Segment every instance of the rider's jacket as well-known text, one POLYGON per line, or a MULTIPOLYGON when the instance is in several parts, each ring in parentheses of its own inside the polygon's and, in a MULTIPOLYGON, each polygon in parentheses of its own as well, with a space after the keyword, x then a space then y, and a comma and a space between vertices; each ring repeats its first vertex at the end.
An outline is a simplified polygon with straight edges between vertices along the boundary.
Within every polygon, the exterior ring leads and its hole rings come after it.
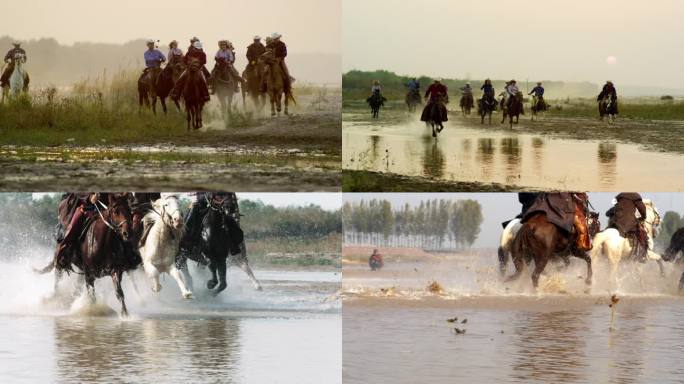
POLYGON ((190 59, 194 58, 198 60, 200 60, 199 61, 201 65, 205 65, 207 61, 206 54, 201 50, 197 49, 193 49, 193 50, 187 52, 183 59, 183 63, 188 66, 190 59))
POLYGON ((419 90, 420 87, 419 82, 412 80, 410 80, 407 84, 408 89, 411 91, 415 91, 419 90))
POLYGON ((168 54, 169 64, 172 65, 182 62, 183 56, 183 51, 179 48, 174 48, 169 50, 168 54))
POLYGON ((232 64, 235 62, 235 56, 232 50, 228 49, 223 50, 222 48, 221 50, 217 51, 216 55, 215 56, 215 61, 218 62, 226 62, 232 64))
POLYGON ((162 62, 166 62, 166 59, 162 52, 157 49, 147 49, 144 54, 145 63, 147 68, 159 68, 162 62))
POLYGON ((259 42, 255 42, 248 46, 246 54, 247 58, 248 59, 250 63, 256 63, 260 56, 265 52, 265 48, 264 45, 259 42))
POLYGON ((514 84, 511 84, 506 87, 506 92, 511 96, 515 96, 519 91, 519 90, 518 86, 514 84))
POLYGON ((635 214, 638 212, 642 220, 646 218, 646 208, 640 195, 634 192, 627 192, 625 193, 621 193, 616 196, 617 203, 615 204, 614 219, 615 226, 616 226, 623 236, 628 233, 636 231, 638 225, 638 221, 635 214))
POLYGON ((288 56, 287 55, 287 48, 285 43, 279 40, 277 40, 272 43, 272 44, 274 51, 275 57, 279 59, 283 59, 288 56))
POLYGON ((605 84, 607 85, 604 85, 602 90, 598 96, 597 100, 601 100, 603 97, 607 96, 611 96, 611 98, 617 98, 617 94, 616 89, 613 85, 605 84))
POLYGON ((536 97, 543 97, 545 91, 543 87, 541 86, 535 86, 529 94, 533 94, 533 92, 536 97))
POLYGON ((428 87, 426 91, 425 96, 427 98, 429 97, 430 101, 436 101, 440 97, 446 97, 448 93, 448 89, 444 84, 438 83, 433 83, 428 87))
POLYGON ((480 89, 483 91, 484 95, 493 97, 495 93, 495 92, 494 88, 492 84, 483 84, 480 89))
POLYGON ((472 88, 469 86, 465 86, 460 88, 461 92, 465 95, 469 95, 472 94, 472 88))
POLYGON ((5 56, 4 61, 7 62, 14 62, 16 54, 22 54, 24 57, 24 61, 28 60, 27 59, 26 53, 24 49, 22 48, 17 47, 10 50, 9 50, 5 56))
POLYGON ((371 93, 374 94, 380 94, 382 89, 380 85, 373 85, 371 89, 371 93))

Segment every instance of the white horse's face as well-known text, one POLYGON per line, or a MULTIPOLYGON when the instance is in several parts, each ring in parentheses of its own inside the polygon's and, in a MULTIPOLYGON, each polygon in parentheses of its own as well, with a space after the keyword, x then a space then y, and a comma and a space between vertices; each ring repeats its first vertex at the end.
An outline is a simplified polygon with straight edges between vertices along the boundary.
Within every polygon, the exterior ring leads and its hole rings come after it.
POLYGON ((179 229, 183 227, 184 222, 182 213, 180 207, 179 201, 176 196, 169 196, 158 200, 161 206, 160 207, 164 220, 175 229, 179 229))

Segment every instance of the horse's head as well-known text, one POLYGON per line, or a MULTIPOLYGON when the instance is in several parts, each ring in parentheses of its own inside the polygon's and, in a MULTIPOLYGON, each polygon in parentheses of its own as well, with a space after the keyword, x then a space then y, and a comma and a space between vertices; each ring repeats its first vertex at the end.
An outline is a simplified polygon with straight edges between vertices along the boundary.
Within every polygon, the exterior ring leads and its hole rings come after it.
POLYGON ((153 207, 161 217, 162 222, 173 229, 180 229, 183 227, 184 223, 183 215, 180 207, 180 203, 177 195, 173 194, 162 194, 161 198, 157 200, 153 203, 153 207))
POLYGON ((26 62, 26 55, 20 52, 16 52, 13 57, 15 64, 20 65, 26 62))
POLYGON ((198 72, 201 68, 202 66, 199 60, 199 59, 193 57, 189 59, 187 66, 188 71, 193 73, 198 72))
POLYGON ((110 223, 114 228, 115 231, 121 236, 124 241, 128 241, 131 233, 132 216, 129 204, 129 193, 108 193, 107 196, 109 217, 110 223))

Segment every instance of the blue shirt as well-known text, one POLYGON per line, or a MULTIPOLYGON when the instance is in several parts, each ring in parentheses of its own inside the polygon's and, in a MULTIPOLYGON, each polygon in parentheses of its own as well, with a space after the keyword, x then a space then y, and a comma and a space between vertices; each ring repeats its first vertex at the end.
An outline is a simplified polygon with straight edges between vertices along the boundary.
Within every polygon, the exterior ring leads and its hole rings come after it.
POLYGON ((162 62, 166 62, 166 59, 162 52, 157 49, 149 50, 149 49, 144 53, 144 57, 146 64, 146 68, 158 68, 162 62))
POLYGON ((486 95, 489 95, 493 96, 495 92, 493 85, 489 84, 483 84, 480 89, 484 91, 482 92, 486 95))
POLYGON ((543 96, 545 91, 543 87, 541 86, 536 86, 535 89, 534 87, 530 93, 530 94, 534 93, 535 95, 535 96, 539 97, 543 96))
POLYGON ((419 89, 420 87, 419 83, 417 81, 411 80, 407 83, 407 86, 409 89, 414 91, 419 89))

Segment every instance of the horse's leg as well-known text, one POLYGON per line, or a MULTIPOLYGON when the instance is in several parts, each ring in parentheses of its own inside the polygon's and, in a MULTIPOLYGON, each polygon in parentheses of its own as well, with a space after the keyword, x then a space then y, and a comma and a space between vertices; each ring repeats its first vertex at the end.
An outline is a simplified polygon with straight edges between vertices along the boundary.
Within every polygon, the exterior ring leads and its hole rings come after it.
POLYGON ((219 285, 211 292, 215 296, 221 292, 226 289, 227 285, 226 277, 227 273, 227 267, 226 258, 222 258, 218 263, 217 268, 217 272, 219 281, 219 285))
POLYGON ((154 292, 159 292, 162 288, 159 281, 160 272, 159 271, 155 266, 148 262, 145 262, 143 265, 145 272, 150 279, 152 280, 152 284, 153 284, 151 288, 154 292))
POLYGON ((151 98, 151 103, 153 114, 156 115, 156 111, 157 97, 156 95, 152 95, 151 98))
POLYGON ((535 255, 538 256, 534 258, 535 268, 532 274, 532 279, 533 285, 536 290, 537 286, 538 288, 539 278, 550 258, 552 253, 550 249, 546 249, 541 255, 535 255))
POLYGON ((502 277, 506 275, 505 274, 509 257, 508 253, 503 247, 499 246, 498 250, 499 270, 502 277))
POLYGON ((255 288, 260 291, 262 290, 261 284, 259 282, 256 278, 250 266, 249 266, 246 252, 246 248, 244 242, 243 242, 241 246, 242 252, 240 255, 240 259, 239 264, 240 268, 246 273, 252 282, 255 288))
POLYGON ((285 115, 289 115, 288 107, 289 103, 289 99, 287 94, 285 95, 284 96, 284 113, 285 115))
POLYGON ((592 281, 593 272, 592 265, 592 261, 590 256, 585 252, 581 251, 578 251, 573 253, 573 255, 583 260, 587 263, 587 276, 585 280, 586 285, 591 285, 592 281))
POLYGON ((86 274, 85 278, 85 282, 87 290, 87 293, 91 302, 91 304, 95 304, 96 301, 94 283, 95 279, 92 275, 88 274, 86 274))
POLYGON ((524 267, 524 263, 522 255, 520 255, 513 253, 512 258, 513 264, 515 268, 515 272, 504 281, 506 282, 510 282, 518 279, 520 276, 524 267))
POLYGON ((678 288, 681 292, 682 289, 684 289, 684 271, 681 276, 679 281, 678 288))
POLYGON ((123 273, 121 271, 117 271, 112 274, 112 279, 115 290, 116 296, 121 304, 121 316, 124 317, 128 316, 128 312, 126 306, 124 298, 124 293, 121 285, 123 277, 123 273))
POLYGON ((276 104, 278 116, 281 113, 282 109, 282 94, 280 91, 277 95, 276 100, 276 104))
POLYGON ((191 111, 193 107, 186 104, 186 112, 187 126, 187 130, 188 132, 191 131, 191 123, 192 113, 191 111))
POLYGON ((218 284, 217 271, 217 267, 214 261, 210 261, 209 268, 212 275, 211 279, 207 281, 207 287, 210 291, 211 290, 218 284))
POLYGON ((276 103, 275 99, 275 95, 271 94, 268 96, 270 97, 271 109, 271 116, 276 116, 276 111, 275 107, 276 103))
POLYGON ((197 125, 198 129, 203 127, 202 110, 203 112, 203 104, 199 104, 197 107, 196 113, 197 125))
POLYGON ((165 98, 160 97, 159 100, 163 110, 164 115, 165 114, 167 114, 167 106, 165 100, 165 98))
POLYGON ((172 265, 169 271, 169 273, 176 281, 181 291, 182 297, 186 299, 192 298, 192 292, 186 287, 179 270, 177 269, 175 265, 172 265))
POLYGON ((185 263, 181 266, 180 270, 183 279, 188 290, 192 292, 194 290, 193 285, 193 280, 188 268, 187 263, 185 263))

